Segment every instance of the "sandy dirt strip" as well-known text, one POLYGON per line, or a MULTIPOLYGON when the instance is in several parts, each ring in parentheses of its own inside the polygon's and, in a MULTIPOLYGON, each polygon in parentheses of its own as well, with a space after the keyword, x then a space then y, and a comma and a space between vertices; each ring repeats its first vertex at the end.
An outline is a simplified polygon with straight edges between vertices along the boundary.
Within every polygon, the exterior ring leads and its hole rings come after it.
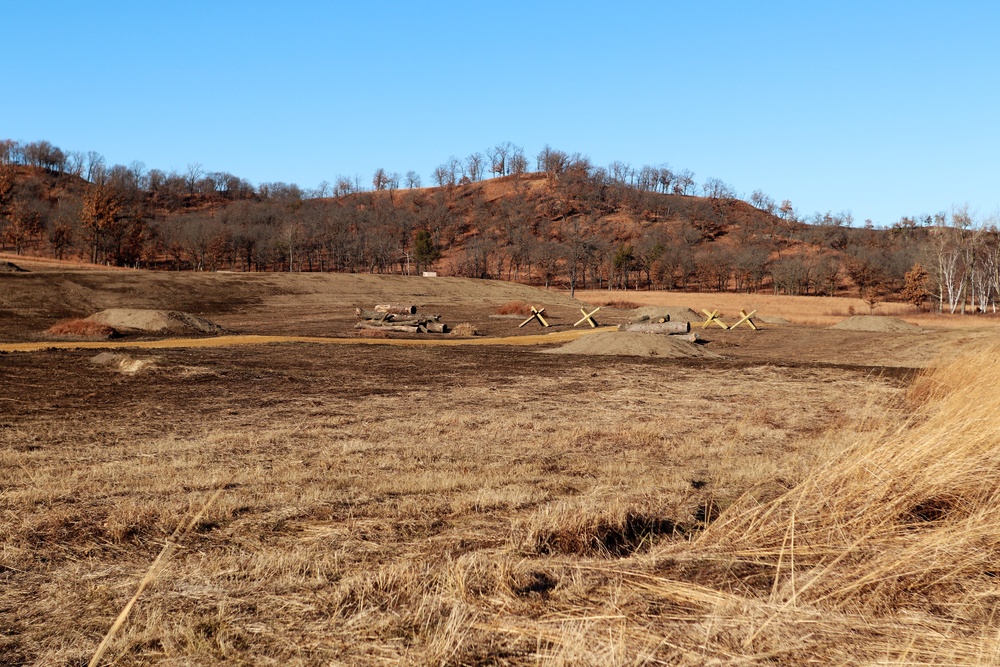
POLYGON ((173 338, 157 340, 127 341, 46 341, 19 343, 0 343, 0 352, 34 352, 56 349, 164 349, 224 347, 286 343, 297 343, 339 345, 383 345, 409 347, 435 347, 496 345, 503 346, 527 346, 566 343, 592 333, 613 331, 616 327, 603 327, 595 329, 582 329, 521 336, 466 338, 388 339, 349 337, 274 336, 266 335, 230 335, 196 338, 173 338))

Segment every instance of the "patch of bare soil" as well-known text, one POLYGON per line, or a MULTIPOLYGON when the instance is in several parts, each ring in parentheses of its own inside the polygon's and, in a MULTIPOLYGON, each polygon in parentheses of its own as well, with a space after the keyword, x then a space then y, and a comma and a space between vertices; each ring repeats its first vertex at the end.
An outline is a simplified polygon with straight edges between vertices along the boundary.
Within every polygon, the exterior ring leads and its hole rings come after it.
POLYGON ((722 358, 721 356, 685 339, 668 335, 609 331, 583 337, 552 350, 545 350, 546 353, 563 354, 658 357, 667 358, 722 358))
POLYGON ((684 322, 700 322, 704 320, 704 316, 700 315, 692 309, 686 307, 672 306, 645 306, 634 309, 631 314, 632 319, 644 317, 649 317, 652 321, 659 318, 668 317, 669 321, 684 322))
POLYGON ((85 321, 107 326, 121 332, 163 333, 182 334, 219 334, 225 331, 222 327, 208 320, 184 312, 176 311, 149 309, 112 308, 98 312, 85 319, 85 321))
POLYGON ((860 331, 900 333, 910 333, 923 330, 918 326, 894 317, 859 315, 854 315, 830 327, 832 329, 860 331))
POLYGON ((11 262, 7 261, 0 261, 0 272, 27 272, 25 269, 11 262))

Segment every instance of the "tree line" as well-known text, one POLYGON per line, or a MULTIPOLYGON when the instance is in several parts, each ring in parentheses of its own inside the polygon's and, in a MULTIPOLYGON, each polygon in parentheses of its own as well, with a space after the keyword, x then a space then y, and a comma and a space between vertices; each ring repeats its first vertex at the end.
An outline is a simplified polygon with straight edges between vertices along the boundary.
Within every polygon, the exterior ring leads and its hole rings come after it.
POLYGON ((423 188, 419 174, 376 170, 368 184, 359 177, 339 176, 308 191, 286 182, 254 184, 227 172, 211 172, 194 163, 183 172, 148 169, 142 162, 108 166, 99 153, 66 152, 45 141, 26 143, 4 140, 0 142, 0 241, 10 250, 117 265, 181 270, 417 272, 447 263, 447 270, 458 275, 564 286, 572 291, 579 287, 767 291, 797 295, 854 292, 874 307, 881 300, 900 297, 951 312, 994 309, 1000 289, 1000 243, 995 225, 964 210, 902 219, 886 229, 855 225, 850 213, 801 216, 787 199, 778 203, 760 189, 742 198, 723 180, 710 177, 698 186, 693 172, 664 164, 635 167, 619 161, 601 167, 587 157, 546 146, 530 159, 524 149, 508 141, 462 158, 451 157, 433 170, 433 187, 423 188))

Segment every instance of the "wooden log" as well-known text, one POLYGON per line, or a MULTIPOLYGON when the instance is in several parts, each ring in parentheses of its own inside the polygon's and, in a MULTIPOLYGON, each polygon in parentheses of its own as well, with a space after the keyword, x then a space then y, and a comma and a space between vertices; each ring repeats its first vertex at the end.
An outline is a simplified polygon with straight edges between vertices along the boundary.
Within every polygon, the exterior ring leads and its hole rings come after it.
POLYGON ((377 330, 393 332, 408 333, 418 333, 418 326, 414 325, 382 324, 376 324, 371 322, 363 321, 355 324, 355 329, 370 330, 377 330))
POLYGON ((374 307, 374 311, 395 314, 415 314, 417 309, 415 305, 383 304, 379 304, 374 307))
POLYGON ((389 317, 389 313, 366 309, 364 308, 356 308, 356 314, 359 319, 366 320, 384 321, 389 317))
POLYGON ((659 323, 647 322, 642 323, 638 323, 623 325, 620 330, 629 332, 650 333, 666 334, 687 333, 690 331, 690 323, 686 322, 663 322, 659 323))
POLYGON ((448 329, 447 325, 443 323, 431 321, 427 321, 424 325, 427 331, 431 333, 447 333, 448 329))

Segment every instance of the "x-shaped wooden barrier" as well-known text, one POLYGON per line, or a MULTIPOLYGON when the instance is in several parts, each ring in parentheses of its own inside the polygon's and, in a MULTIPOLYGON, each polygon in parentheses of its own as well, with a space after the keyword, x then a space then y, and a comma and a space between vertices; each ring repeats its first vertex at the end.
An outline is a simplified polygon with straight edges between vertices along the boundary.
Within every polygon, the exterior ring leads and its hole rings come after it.
POLYGON ((718 310, 714 310, 710 312, 703 308, 702 311, 707 317, 706 321, 702 324, 702 328, 708 328, 709 324, 714 324, 723 329, 729 329, 728 325, 718 318, 718 310))
POLYGON ((573 325, 575 327, 585 322, 586 322, 593 328, 597 328, 597 324, 593 317, 600 309, 600 307, 598 307, 588 314, 585 309, 581 308, 580 310, 584 317, 582 318, 573 325))
POLYGON ((531 309, 532 315, 518 326, 519 328, 523 327, 533 320, 537 319, 541 326, 546 328, 550 326, 543 316, 546 308, 538 309, 532 307, 531 309))
POLYGON ((729 328, 734 329, 742 324, 746 322, 748 326, 754 330, 758 330, 758 328, 752 319, 756 312, 758 311, 754 310, 748 313, 743 309, 741 309, 740 312, 741 319, 729 328))

